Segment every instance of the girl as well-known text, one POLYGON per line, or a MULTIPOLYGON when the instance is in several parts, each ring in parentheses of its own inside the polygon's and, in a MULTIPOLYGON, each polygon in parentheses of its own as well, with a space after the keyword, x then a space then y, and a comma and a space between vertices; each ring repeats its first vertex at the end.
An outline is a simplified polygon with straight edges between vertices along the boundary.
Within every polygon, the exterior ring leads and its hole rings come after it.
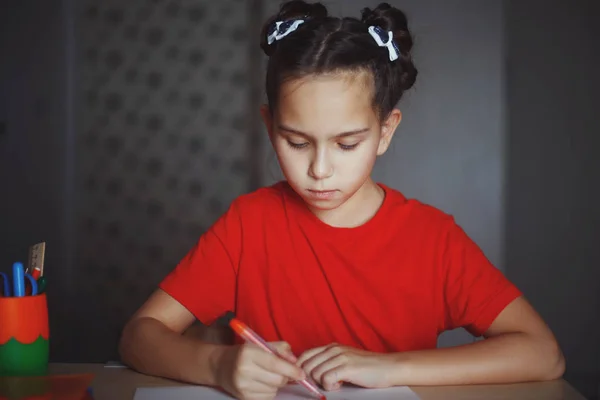
POLYGON ((404 13, 386 4, 363 10, 361 19, 329 17, 323 5, 290 0, 266 23, 261 35, 261 47, 269 58, 266 80, 267 105, 262 107, 262 115, 286 181, 239 197, 205 234, 125 327, 120 345, 123 361, 141 372, 199 384, 218 385, 236 397, 247 399, 271 399, 286 382, 311 377, 326 390, 336 389, 343 382, 371 388, 399 385, 442 385, 498 383, 554 379, 563 375, 564 359, 551 331, 514 285, 495 268, 450 216, 418 201, 408 199, 395 189, 374 182, 370 176, 375 160, 387 150, 402 114, 395 108, 404 91, 412 86, 418 73, 411 59, 412 40, 404 13), (208 326, 227 310, 234 310, 238 317, 287 355, 288 362, 238 340, 235 345, 212 344, 181 334, 197 319, 208 326), (486 340, 452 348, 436 349, 438 334, 461 326, 486 340))

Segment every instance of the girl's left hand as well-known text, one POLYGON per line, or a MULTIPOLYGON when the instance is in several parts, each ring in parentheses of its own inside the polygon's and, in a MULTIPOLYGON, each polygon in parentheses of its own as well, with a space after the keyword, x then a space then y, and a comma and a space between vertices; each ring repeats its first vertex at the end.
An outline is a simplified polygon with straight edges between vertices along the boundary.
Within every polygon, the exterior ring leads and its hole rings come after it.
POLYGON ((341 383, 345 382, 368 388, 378 388, 389 387, 387 375, 392 366, 390 357, 383 354, 369 352, 362 350, 336 344, 326 346, 308 350, 299 357, 297 364, 311 377, 327 391, 340 389, 341 383))

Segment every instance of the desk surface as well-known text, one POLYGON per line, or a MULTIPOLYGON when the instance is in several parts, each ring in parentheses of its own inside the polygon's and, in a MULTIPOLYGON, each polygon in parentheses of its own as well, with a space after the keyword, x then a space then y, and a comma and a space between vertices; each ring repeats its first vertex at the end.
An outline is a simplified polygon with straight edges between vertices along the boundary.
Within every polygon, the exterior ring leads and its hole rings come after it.
MULTIPOLYGON (((549 382, 503 385, 489 385, 457 387, 414 387, 410 388, 423 400, 474 400, 478 399, 495 400, 507 399, 516 400, 586 400, 564 380, 558 380, 549 382)), ((94 400, 132 400, 136 387, 153 386, 171 386, 183 384, 164 379, 143 375, 126 368, 108 368, 101 364, 51 364, 49 373, 92 373, 96 375, 93 384, 94 400)))

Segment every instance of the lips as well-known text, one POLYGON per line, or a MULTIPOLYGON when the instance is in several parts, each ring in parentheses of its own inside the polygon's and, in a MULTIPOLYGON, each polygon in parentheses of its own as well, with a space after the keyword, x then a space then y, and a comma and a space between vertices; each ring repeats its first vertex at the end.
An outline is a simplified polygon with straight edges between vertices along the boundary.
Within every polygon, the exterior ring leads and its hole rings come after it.
POLYGON ((317 199, 328 199, 334 196, 337 191, 338 190, 314 190, 308 189, 309 194, 313 197, 317 199))

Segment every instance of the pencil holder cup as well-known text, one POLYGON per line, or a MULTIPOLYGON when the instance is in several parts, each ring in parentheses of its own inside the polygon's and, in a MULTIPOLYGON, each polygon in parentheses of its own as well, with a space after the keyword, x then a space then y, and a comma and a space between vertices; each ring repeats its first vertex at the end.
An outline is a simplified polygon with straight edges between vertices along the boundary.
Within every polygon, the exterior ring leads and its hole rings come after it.
POLYGON ((40 295, 17 297, 0 297, 0 376, 36 376, 45 375, 48 369, 49 337, 48 311, 46 293, 40 295))

